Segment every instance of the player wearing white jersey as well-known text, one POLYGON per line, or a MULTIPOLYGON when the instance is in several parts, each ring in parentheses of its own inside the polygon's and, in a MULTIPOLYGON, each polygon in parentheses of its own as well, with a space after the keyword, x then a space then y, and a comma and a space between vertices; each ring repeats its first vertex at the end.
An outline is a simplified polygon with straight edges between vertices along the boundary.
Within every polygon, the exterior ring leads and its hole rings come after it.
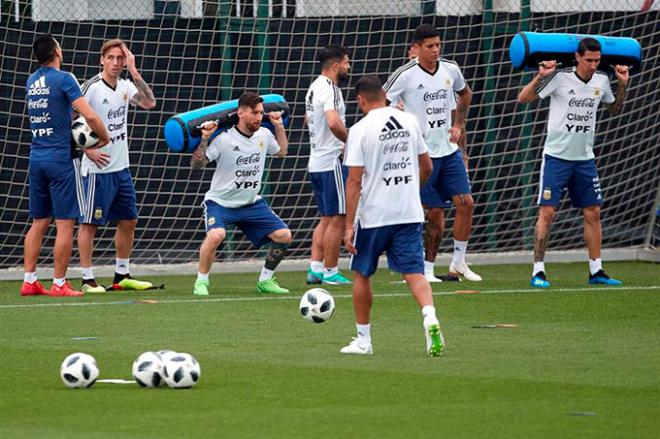
POLYGON ((550 284, 546 277, 544 258, 555 213, 567 189, 574 207, 582 208, 584 220, 584 234, 589 256, 589 284, 621 285, 621 281, 611 278, 603 271, 601 257, 602 233, 600 219, 600 209, 603 199, 594 158, 593 148, 597 108, 602 101, 611 113, 618 114, 622 109, 629 80, 628 67, 616 65, 614 71, 618 82, 616 96, 612 93, 608 77, 597 70, 601 57, 601 45, 595 38, 585 38, 580 42, 575 56, 577 63, 576 67, 558 70, 555 61, 546 61, 540 64, 538 74, 519 93, 518 100, 521 104, 550 97, 550 111, 547 136, 544 145, 538 201, 539 209, 534 238, 534 264, 531 283, 533 287, 548 288, 550 284))
POLYGON ((423 130, 433 164, 433 174, 421 192, 422 203, 427 210, 427 222, 425 230, 425 277, 431 282, 442 281, 434 276, 434 263, 441 240, 444 227, 444 209, 450 207, 452 201, 457 209, 453 228, 454 242, 454 252, 447 279, 458 280, 459 276, 472 281, 480 281, 481 277, 470 270, 465 260, 467 245, 472 225, 473 200, 463 154, 457 143, 464 143, 465 121, 472 94, 458 66, 453 62, 440 58, 440 39, 438 31, 432 25, 424 24, 415 29, 411 53, 418 56, 393 73, 385 84, 384 89, 392 105, 402 105, 405 110, 415 115, 423 130), (455 107, 455 121, 452 116, 455 107))
POLYGON ((345 161, 350 170, 347 185, 347 210, 344 242, 351 255, 351 269, 355 271, 353 294, 353 301, 356 318, 357 338, 339 351, 346 354, 373 354, 370 330, 370 315, 373 299, 370 277, 376 270, 379 256, 386 251, 390 269, 402 273, 422 312, 427 352, 433 356, 440 356, 444 343, 435 311, 430 284, 424 277, 423 250, 421 234, 424 217, 419 190, 432 171, 432 163, 419 125, 413 116, 386 105, 386 99, 381 83, 376 76, 365 76, 356 84, 356 93, 358 104, 365 117, 351 128, 346 148, 345 161))
POLYGON ((116 221, 115 243, 116 249, 116 263, 112 289, 146 289, 154 286, 150 283, 133 279, 130 275, 130 256, 132 252, 137 219, 136 194, 129 167, 127 119, 129 105, 149 110, 155 107, 156 103, 153 93, 137 69, 134 56, 122 40, 114 39, 105 42, 101 49, 102 72, 87 81, 83 86, 83 92, 94 110, 99 113, 110 135, 110 143, 98 152, 102 162, 93 161, 86 155, 83 159, 81 167, 85 196, 82 219, 78 239, 83 283, 82 290, 88 293, 102 293, 107 290, 96 282, 92 267, 92 258, 94 239, 98 227, 104 225, 109 221, 116 221), (135 82, 119 77, 125 67, 135 82))
POLYGON ((213 161, 217 162, 210 188, 204 199, 206 237, 201 247, 198 275, 193 288, 193 294, 205 296, 209 294, 209 275, 216 250, 226 236, 226 227, 232 224, 239 228, 257 248, 272 242, 256 288, 259 293, 285 294, 290 291, 279 286, 274 277, 274 270, 286 254, 291 241, 291 231, 259 195, 267 155, 286 156, 288 143, 280 112, 270 112, 268 117, 275 130, 275 137, 268 129, 261 127, 264 112, 263 99, 255 93, 247 92, 241 95, 238 102, 238 125, 217 136, 209 147, 208 140, 218 127, 217 122, 207 122, 202 125, 202 139, 192 158, 192 168, 200 168, 213 161))
POLYGON ((338 260, 345 218, 345 196, 344 192, 347 169, 342 165, 340 157, 347 138, 347 130, 345 126, 345 106, 342 94, 338 84, 349 76, 350 64, 347 48, 339 46, 328 46, 320 50, 318 57, 321 65, 321 74, 311 85, 305 97, 306 118, 310 141, 310 154, 308 168, 313 191, 317 202, 320 221, 313 231, 312 239, 311 260, 307 275, 307 284, 350 284, 349 280, 338 271, 338 260))

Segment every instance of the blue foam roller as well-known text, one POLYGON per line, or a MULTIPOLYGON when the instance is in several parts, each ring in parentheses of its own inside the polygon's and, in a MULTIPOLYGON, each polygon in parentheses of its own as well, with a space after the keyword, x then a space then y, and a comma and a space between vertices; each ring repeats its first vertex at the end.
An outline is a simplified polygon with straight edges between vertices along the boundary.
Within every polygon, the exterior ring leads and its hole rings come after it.
MULTIPOLYGON (((211 140, 225 130, 235 125, 238 121, 237 111, 238 107, 238 99, 224 102, 178 114, 168 119, 164 127, 164 136, 169 149, 174 152, 193 152, 199 144, 201 139, 201 132, 197 127, 206 121, 217 120, 219 127, 210 138, 211 140)), ((264 108, 265 114, 261 125, 273 131, 274 129, 268 118, 267 113, 273 111, 281 111, 284 126, 288 128, 290 117, 290 108, 283 96, 275 94, 261 95, 264 101, 264 108)))
POLYGON ((605 71, 613 69, 609 66, 620 65, 627 65, 632 67, 632 72, 638 72, 641 66, 642 52, 640 43, 633 38, 619 37, 609 37, 597 35, 587 35, 554 33, 521 32, 514 36, 509 48, 509 54, 514 70, 537 70, 540 62, 546 60, 555 60, 565 67, 569 67, 575 63, 575 53, 581 40, 587 37, 593 37, 601 43, 601 60, 599 69, 605 71))

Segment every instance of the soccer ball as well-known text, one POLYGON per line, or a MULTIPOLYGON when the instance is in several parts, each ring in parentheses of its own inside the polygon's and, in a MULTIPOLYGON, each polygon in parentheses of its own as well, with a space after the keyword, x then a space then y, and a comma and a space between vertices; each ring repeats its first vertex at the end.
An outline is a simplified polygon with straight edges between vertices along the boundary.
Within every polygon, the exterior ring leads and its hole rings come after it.
POLYGON ((164 384, 162 377, 162 361, 160 356, 154 352, 144 352, 133 362, 132 371, 133 376, 138 385, 142 387, 158 387, 164 384))
POLYGON ((173 356, 177 354, 175 351, 169 350, 161 350, 156 353, 160 356, 162 363, 163 363, 173 356))
POLYGON ((303 317, 308 320, 317 323, 322 323, 332 317, 335 309, 335 303, 333 298, 328 291, 320 288, 313 288, 304 293, 300 301, 300 311, 303 317))
POLYGON ((163 364, 163 378, 168 386, 174 388, 190 388, 198 383, 201 375, 200 365, 193 356, 187 353, 178 353, 168 358, 163 364))
POLYGON ((73 123, 71 128, 74 141, 78 147, 85 148, 91 147, 96 144, 99 140, 98 135, 91 130, 84 117, 80 116, 73 123))
POLYGON ((92 386, 96 381, 99 375, 99 370, 95 359, 91 355, 84 353, 73 353, 65 358, 60 367, 60 375, 64 385, 70 388, 87 388, 92 386))

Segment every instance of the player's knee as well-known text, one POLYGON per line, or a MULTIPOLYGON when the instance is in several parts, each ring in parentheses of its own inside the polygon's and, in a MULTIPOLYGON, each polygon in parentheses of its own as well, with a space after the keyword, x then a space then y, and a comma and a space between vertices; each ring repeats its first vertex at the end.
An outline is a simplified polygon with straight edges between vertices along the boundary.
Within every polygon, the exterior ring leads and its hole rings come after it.
POLYGON ((135 230, 137 225, 137 219, 129 219, 127 220, 121 220, 117 222, 117 226, 122 229, 130 232, 135 230))
POLYGON ((427 215, 428 224, 432 227, 439 228, 444 221, 444 209, 440 208, 431 208, 427 210, 427 215))
POLYGON ((226 231, 224 229, 220 228, 215 228, 208 231, 206 239, 212 244, 216 246, 219 246, 223 240, 224 240, 226 235, 226 231))
POLYGON ((335 228, 339 228, 343 230, 345 223, 345 215, 337 215, 330 217, 330 224, 335 228))
POLYGON ((457 199, 455 203, 457 210, 461 211, 470 212, 474 209, 474 201, 471 194, 461 194, 456 197, 457 199))
POLYGON ((290 229, 281 229, 274 232, 270 235, 270 237, 273 242, 287 244, 291 243, 292 239, 292 237, 290 229))
POLYGON ((583 211, 584 219, 587 224, 596 224, 600 222, 600 207, 598 206, 594 206, 583 209, 583 211))
POLYGON ((555 215, 555 209, 549 206, 544 206, 539 210, 538 221, 538 222, 547 225, 551 224, 553 222, 555 215))

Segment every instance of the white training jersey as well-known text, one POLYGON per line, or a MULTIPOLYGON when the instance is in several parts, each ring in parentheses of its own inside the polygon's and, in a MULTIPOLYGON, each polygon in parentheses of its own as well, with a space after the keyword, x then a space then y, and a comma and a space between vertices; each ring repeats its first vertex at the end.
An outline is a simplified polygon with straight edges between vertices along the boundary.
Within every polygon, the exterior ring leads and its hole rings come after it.
POLYGON ((537 95, 542 99, 550 96, 550 107, 547 134, 543 153, 560 159, 576 161, 594 159, 593 149, 597 109, 601 101, 608 104, 615 102, 608 76, 601 72, 596 72, 589 81, 584 81, 576 74, 575 67, 557 70, 542 80, 536 88, 537 95))
POLYGON ((308 127, 310 142, 310 154, 308 166, 309 172, 318 172, 331 171, 335 168, 344 144, 330 131, 325 114, 325 111, 336 110, 345 125, 345 106, 341 90, 326 76, 320 75, 311 85, 305 97, 306 118, 308 127))
POLYGON ((420 197, 419 163, 418 156, 428 151, 421 129, 415 117, 392 107, 387 107, 372 110, 350 129, 345 152, 344 165, 364 167, 360 200, 356 216, 362 228, 371 228, 397 224, 424 223, 424 215, 420 197))
POLYGON ((224 207, 231 208, 236 208, 252 204, 261 198, 259 195, 266 156, 276 154, 281 150, 274 135, 267 129, 262 127, 250 137, 239 131, 235 126, 215 137, 205 153, 210 162, 216 160, 216 169, 212 179, 211 186, 205 196, 205 200, 211 200, 224 207))
POLYGON ((129 160, 127 126, 127 118, 129 102, 138 91, 132 81, 119 78, 116 87, 112 87, 102 79, 102 74, 98 74, 83 84, 82 91, 93 110, 98 114, 106 127, 110 137, 110 143, 100 150, 109 155, 109 165, 99 168, 83 154, 81 171, 84 176, 90 173, 109 173, 119 171, 129 167, 129 160))
POLYGON ((449 129, 452 125, 451 110, 456 108, 454 92, 461 92, 466 86, 466 82, 457 64, 449 60, 439 59, 435 72, 430 72, 424 69, 415 58, 395 71, 386 82, 383 88, 387 95, 388 100, 395 106, 400 100, 404 106, 404 110, 415 115, 424 135, 431 157, 443 157, 451 154, 459 148, 457 144, 449 142, 449 129))

